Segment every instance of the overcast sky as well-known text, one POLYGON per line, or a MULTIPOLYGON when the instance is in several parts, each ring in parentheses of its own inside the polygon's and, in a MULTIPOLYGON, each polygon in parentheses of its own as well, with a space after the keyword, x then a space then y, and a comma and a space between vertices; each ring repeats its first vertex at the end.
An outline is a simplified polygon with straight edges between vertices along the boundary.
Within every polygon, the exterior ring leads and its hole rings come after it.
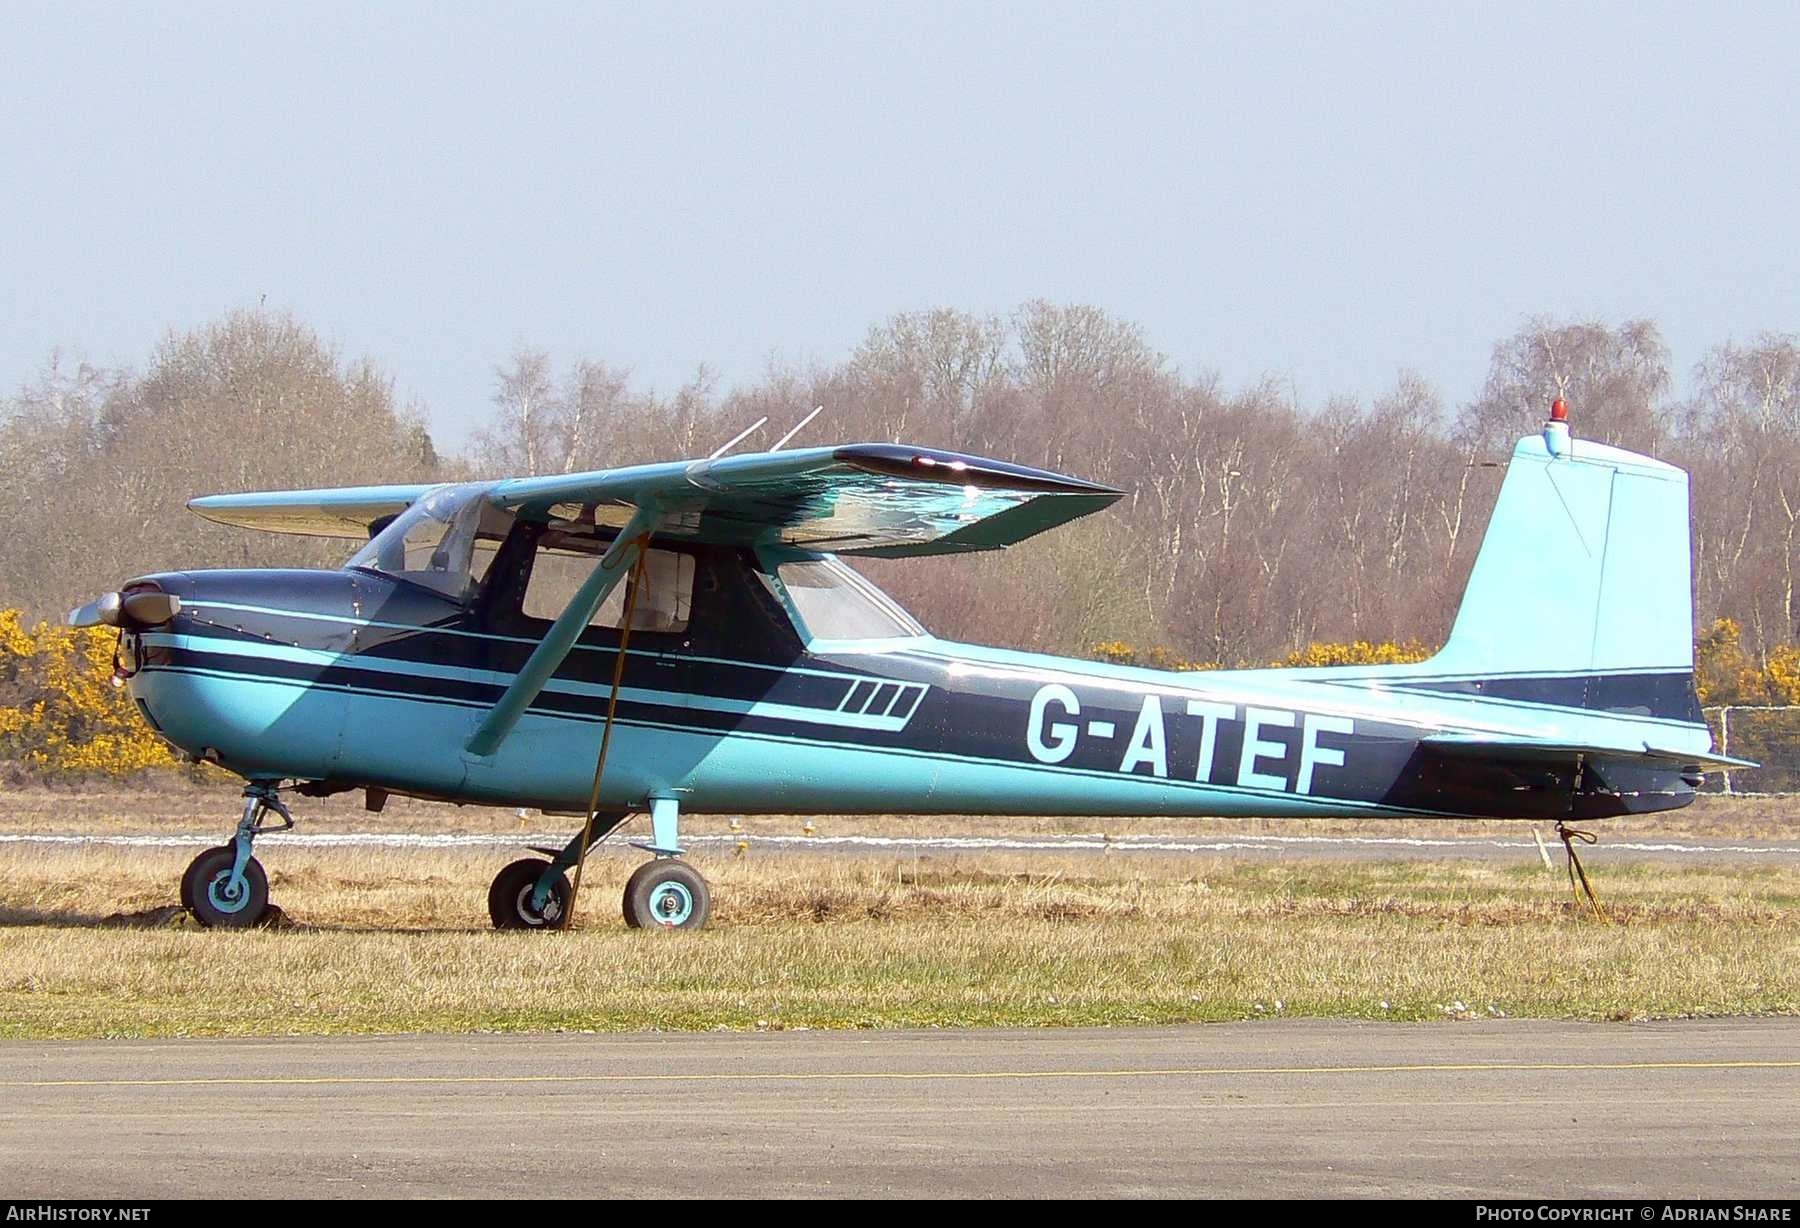
POLYGON ((1435 4, 635 4, 77 5, 10 5, 0 27, 0 386, 16 387, 60 344, 104 362, 142 363, 162 332, 261 301, 291 309, 351 354, 372 353, 453 441, 488 407, 494 368, 520 340, 632 367, 639 385, 672 388, 705 359, 729 382, 756 377, 770 357, 836 360, 892 311, 940 305, 1004 311, 1031 297, 1093 303, 1137 323, 1183 369, 1216 368, 1232 385, 1278 372, 1310 403, 1336 391, 1376 394, 1412 365, 1461 401, 1479 388, 1493 342, 1535 312, 1657 318, 1685 371, 1713 341, 1800 328, 1799 6, 1435 4))

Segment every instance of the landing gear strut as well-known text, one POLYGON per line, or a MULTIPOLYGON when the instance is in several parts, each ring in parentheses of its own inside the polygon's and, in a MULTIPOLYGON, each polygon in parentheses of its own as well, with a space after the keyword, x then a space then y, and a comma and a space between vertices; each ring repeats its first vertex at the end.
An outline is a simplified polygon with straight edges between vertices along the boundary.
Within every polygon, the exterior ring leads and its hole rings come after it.
MULTIPOLYGON (((633 845, 656 856, 633 872, 623 892, 622 911, 628 927, 647 929, 699 929, 710 917, 710 888, 701 873, 680 858, 677 803, 668 799, 654 799, 651 804, 652 837, 649 843, 633 845)), ((567 928, 574 910, 576 891, 565 871, 583 864, 583 833, 577 833, 564 849, 533 848, 550 859, 526 858, 510 863, 493 879, 488 898, 490 917, 495 928, 545 930, 567 928)), ((629 811, 599 813, 585 830, 589 850, 626 821, 629 811)))
POLYGON ((204 851, 191 862, 181 879, 181 902, 200 924, 208 927, 239 928, 252 927, 263 920, 269 909, 267 873, 251 853, 253 841, 262 832, 292 829, 294 821, 272 784, 253 782, 244 789, 245 804, 243 814, 232 839, 227 844, 204 851), (282 819, 281 827, 269 827, 264 823, 271 812, 282 819))
MULTIPOLYGON (((496 929, 562 929, 568 925, 575 892, 564 872, 583 860, 583 833, 578 832, 564 849, 532 848, 550 859, 526 858, 510 863, 493 879, 488 900, 491 922, 496 929)), ((621 811, 596 815, 593 823, 585 829, 588 849, 601 841, 629 817, 629 812, 621 811)))

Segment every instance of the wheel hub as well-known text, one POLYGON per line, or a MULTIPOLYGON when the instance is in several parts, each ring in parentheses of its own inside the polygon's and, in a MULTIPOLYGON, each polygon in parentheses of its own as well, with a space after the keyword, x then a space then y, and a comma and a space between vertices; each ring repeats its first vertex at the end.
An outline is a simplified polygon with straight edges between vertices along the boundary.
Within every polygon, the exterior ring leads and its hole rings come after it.
POLYGON ((234 913, 240 911, 247 902, 249 894, 246 883, 239 881, 233 890, 232 872, 228 869, 219 872, 207 883, 207 894, 209 902, 218 910, 225 913, 234 913))
POLYGON ((561 903, 553 891, 548 898, 544 908, 540 911, 533 906, 533 898, 536 887, 535 883, 528 883, 520 891, 517 898, 517 910, 520 917, 532 924, 555 923, 561 916, 561 903))
POLYGON ((679 926, 692 915, 694 905, 691 893, 682 884, 670 882, 661 884, 653 890, 650 900, 650 909, 656 920, 665 926, 679 926))

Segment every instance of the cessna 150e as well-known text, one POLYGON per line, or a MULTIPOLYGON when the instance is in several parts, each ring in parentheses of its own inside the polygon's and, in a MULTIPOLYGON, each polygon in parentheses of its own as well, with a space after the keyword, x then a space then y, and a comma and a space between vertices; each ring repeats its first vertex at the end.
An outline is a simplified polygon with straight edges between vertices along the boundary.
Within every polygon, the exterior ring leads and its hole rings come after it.
POLYGON ((489 890, 497 928, 561 928, 589 846, 635 814, 650 815, 649 859, 627 884, 623 914, 631 926, 700 927, 710 911, 708 884, 681 856, 681 814, 930 812, 1103 816, 1470 816, 1577 820, 1685 806, 1716 757, 1693 688, 1687 474, 1654 459, 1571 437, 1560 400, 1542 432, 1518 441, 1447 645, 1431 660, 1410 665, 1172 673, 939 641, 835 555, 909 557, 997 549, 1113 504, 1121 492, 1063 475, 933 449, 882 444, 811 448, 502 481, 217 495, 192 500, 192 510, 218 523, 366 541, 341 570, 217 570, 143 576, 69 616, 121 628, 120 669, 144 718, 172 744, 248 780, 235 837, 196 858, 182 880, 182 901, 205 925, 247 926, 265 916, 269 887, 251 843, 289 813, 277 793, 287 781, 308 797, 361 788, 376 809, 389 793, 586 815, 584 827, 561 852, 506 865, 489 890))

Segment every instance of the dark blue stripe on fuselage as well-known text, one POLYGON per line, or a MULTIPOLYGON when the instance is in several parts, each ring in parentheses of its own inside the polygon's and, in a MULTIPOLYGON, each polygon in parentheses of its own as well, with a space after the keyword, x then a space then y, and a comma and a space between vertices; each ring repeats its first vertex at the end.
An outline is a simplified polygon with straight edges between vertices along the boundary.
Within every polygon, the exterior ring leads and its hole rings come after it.
MULTIPOLYGON (((680 698, 688 693, 747 702, 764 700, 816 712, 829 723, 849 680, 706 663, 672 667, 657 658, 628 654, 622 682, 626 692, 668 694, 668 703, 622 696, 618 709, 622 718, 684 724, 702 731, 723 733, 742 728, 795 731, 796 720, 688 706, 680 698), (733 688, 715 685, 743 672, 761 675, 754 689, 740 677, 733 688)), ((343 692, 380 694, 418 701, 487 709, 499 700, 506 686, 495 682, 356 666, 353 658, 327 665, 283 660, 273 657, 160 646, 145 651, 145 668, 198 671, 324 687, 343 692)), ((609 687, 615 654, 607 654, 602 678, 584 678, 561 671, 530 705, 531 712, 594 719, 603 717, 608 700, 604 694, 579 694, 553 688, 556 681, 609 687)), ((835 740, 853 733, 859 740, 892 741, 882 730, 849 730, 833 727, 829 732, 835 740)), ((432 665, 446 665, 442 659, 397 658, 384 653, 385 659, 432 665)))
POLYGON ((1401 681, 1389 684, 1392 689, 1452 695, 1462 697, 1572 708, 1613 714, 1704 723, 1704 716, 1695 693, 1691 672, 1661 673, 1600 673, 1553 676, 1401 681))

